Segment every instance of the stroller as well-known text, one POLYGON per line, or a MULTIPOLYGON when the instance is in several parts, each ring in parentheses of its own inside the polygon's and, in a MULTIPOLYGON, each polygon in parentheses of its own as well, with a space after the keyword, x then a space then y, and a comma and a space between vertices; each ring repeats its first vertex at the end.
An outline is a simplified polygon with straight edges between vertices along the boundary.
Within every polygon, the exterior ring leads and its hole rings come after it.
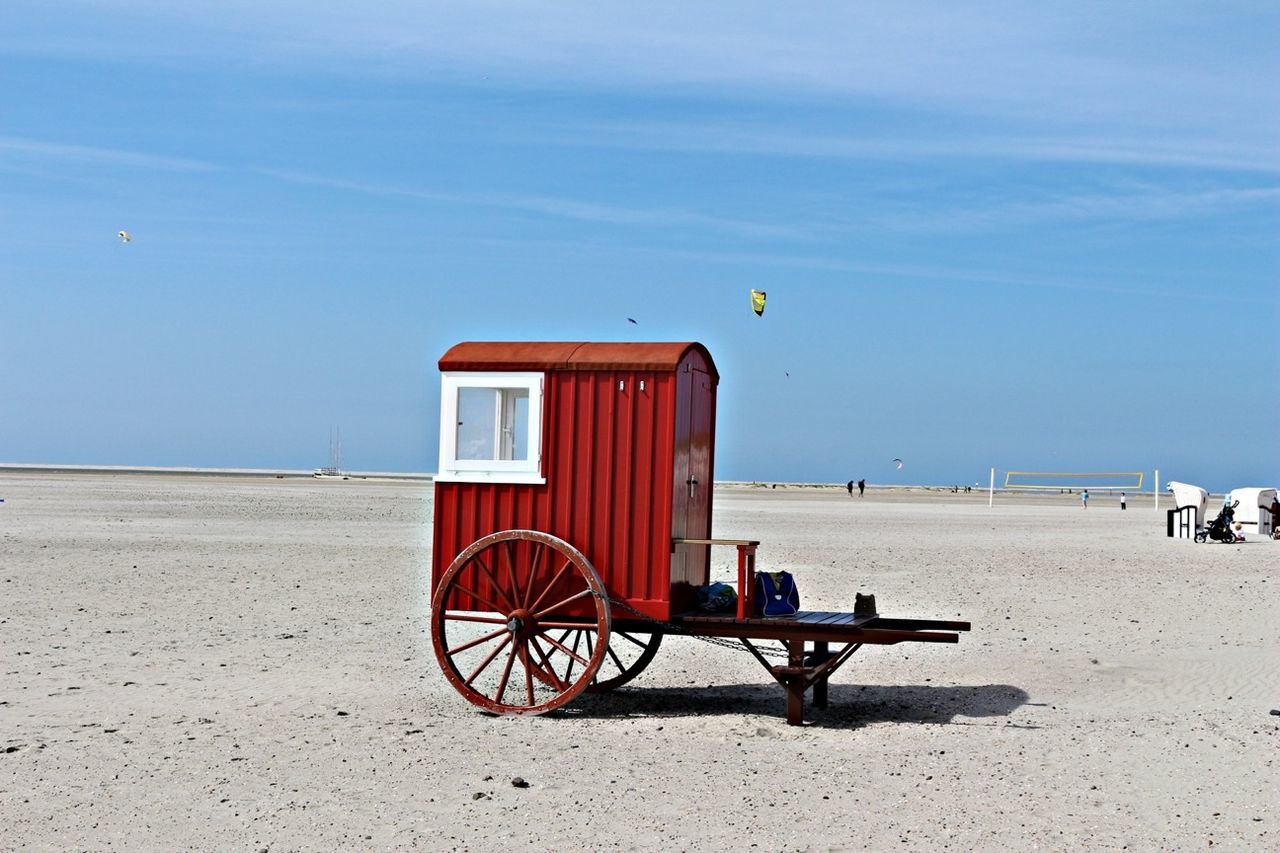
POLYGON ((1239 504, 1238 500, 1228 506, 1224 506, 1215 519, 1204 528, 1195 533, 1195 542, 1203 543, 1208 540, 1219 541, 1225 544, 1230 544, 1236 541, 1237 537, 1231 528, 1234 520, 1234 510, 1239 504))

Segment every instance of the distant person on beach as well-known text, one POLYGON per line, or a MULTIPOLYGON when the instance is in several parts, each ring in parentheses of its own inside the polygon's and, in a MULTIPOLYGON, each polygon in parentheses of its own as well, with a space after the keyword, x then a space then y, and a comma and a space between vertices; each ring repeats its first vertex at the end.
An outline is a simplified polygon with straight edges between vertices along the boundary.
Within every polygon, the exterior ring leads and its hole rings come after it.
POLYGON ((859 496, 862 497, 864 493, 866 484, 865 479, 858 479, 857 485, 859 492, 859 496))
POLYGON ((850 480, 847 484, 847 488, 849 496, 852 497, 853 490, 854 486, 854 481, 850 480))
POLYGON ((1081 496, 1082 504, 1083 508, 1087 509, 1089 497, 1088 490, 1086 489, 1081 492, 1081 496))
POLYGON ((1126 508, 1126 494, 1123 492, 1121 492, 1120 499, 1120 508, 1123 512, 1126 508))

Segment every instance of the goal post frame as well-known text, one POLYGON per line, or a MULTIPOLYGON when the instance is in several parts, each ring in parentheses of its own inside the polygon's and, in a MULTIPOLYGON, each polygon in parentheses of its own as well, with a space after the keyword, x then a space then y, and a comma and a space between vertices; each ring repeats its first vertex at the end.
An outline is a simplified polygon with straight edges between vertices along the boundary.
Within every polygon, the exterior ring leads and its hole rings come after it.
POLYGON ((1023 471, 1007 470, 1001 490, 1043 491, 1079 490, 1125 490, 1137 493, 1142 491, 1146 472, 1140 471, 1066 472, 1023 471), (1016 478, 1041 478, 1040 482, 1012 482, 1016 478))

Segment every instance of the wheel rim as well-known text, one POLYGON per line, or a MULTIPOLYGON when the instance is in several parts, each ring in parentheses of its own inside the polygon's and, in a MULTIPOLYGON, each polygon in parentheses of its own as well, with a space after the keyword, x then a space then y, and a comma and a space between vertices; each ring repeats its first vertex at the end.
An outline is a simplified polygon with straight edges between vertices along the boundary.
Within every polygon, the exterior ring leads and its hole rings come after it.
POLYGON ((468 701, 491 712, 503 714, 539 714, 559 708, 587 689, 608 654, 611 622, 606 590, 588 559, 564 540, 538 531, 507 530, 481 538, 459 554, 440 579, 432 601, 432 638, 435 654, 445 676, 468 701), (578 647, 559 641, 565 631, 578 637, 578 647))

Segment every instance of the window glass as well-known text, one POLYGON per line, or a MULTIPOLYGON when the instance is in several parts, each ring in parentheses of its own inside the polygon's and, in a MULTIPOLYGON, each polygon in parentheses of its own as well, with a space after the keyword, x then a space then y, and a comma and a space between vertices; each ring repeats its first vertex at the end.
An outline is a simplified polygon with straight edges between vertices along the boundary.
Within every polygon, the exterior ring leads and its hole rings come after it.
POLYGON ((465 387, 458 389, 457 417, 457 458, 464 460, 495 460, 495 426, 497 415, 497 396, 494 389, 465 387))
POLYGON ((528 459, 528 415, 529 395, 527 389, 500 389, 502 417, 500 427, 500 459, 507 460, 528 459))

